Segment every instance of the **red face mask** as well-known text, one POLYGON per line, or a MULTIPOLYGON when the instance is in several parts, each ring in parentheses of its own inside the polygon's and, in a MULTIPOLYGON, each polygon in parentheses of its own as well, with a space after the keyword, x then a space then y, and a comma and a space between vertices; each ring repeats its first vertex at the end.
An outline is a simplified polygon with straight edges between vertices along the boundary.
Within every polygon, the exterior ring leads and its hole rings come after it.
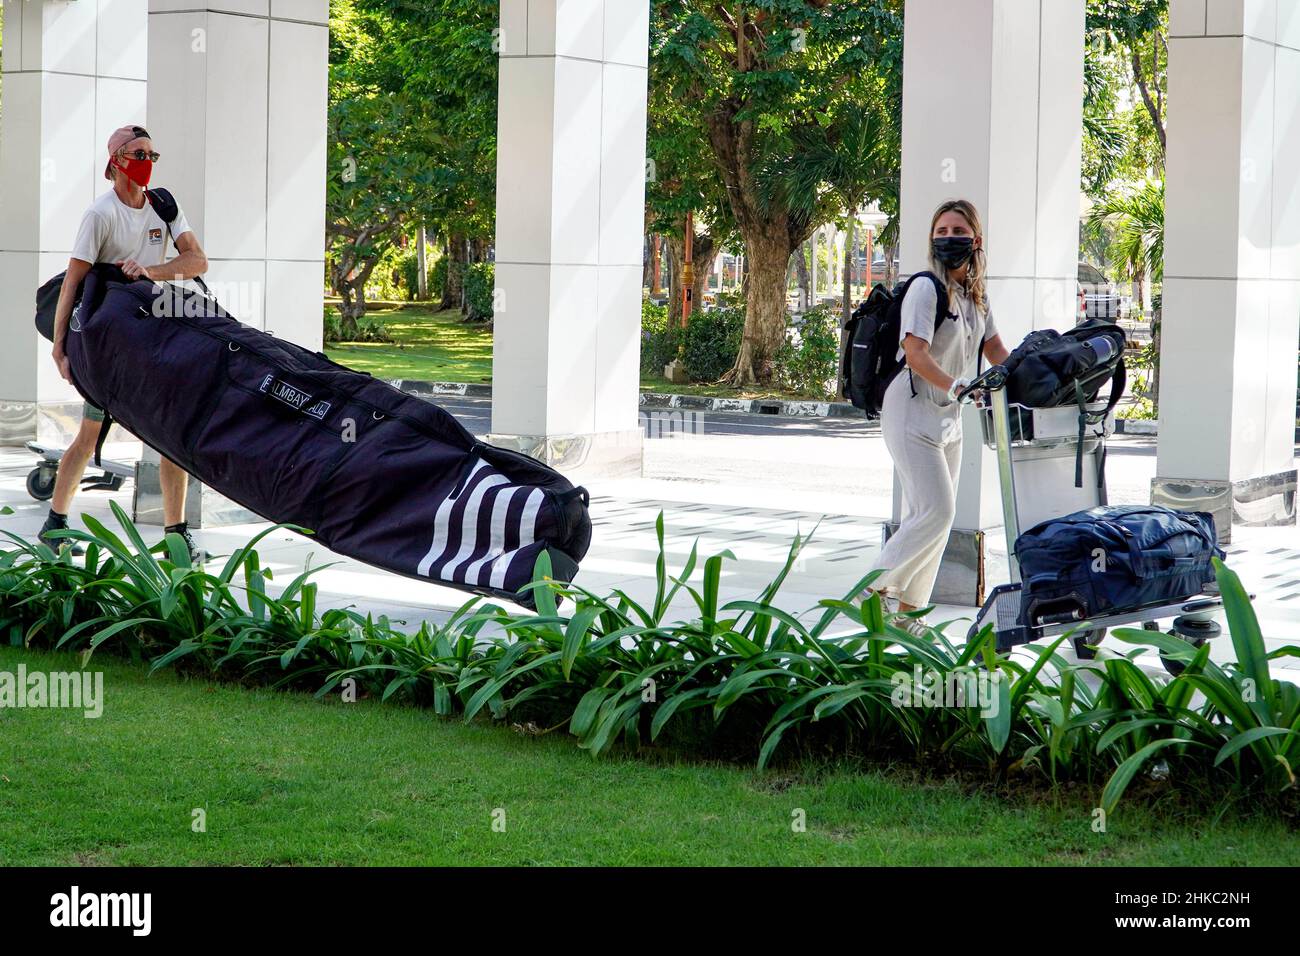
POLYGON ((141 160, 128 157, 124 163, 115 161, 118 168, 122 170, 127 177, 142 188, 146 188, 150 180, 153 164, 151 160, 141 160))

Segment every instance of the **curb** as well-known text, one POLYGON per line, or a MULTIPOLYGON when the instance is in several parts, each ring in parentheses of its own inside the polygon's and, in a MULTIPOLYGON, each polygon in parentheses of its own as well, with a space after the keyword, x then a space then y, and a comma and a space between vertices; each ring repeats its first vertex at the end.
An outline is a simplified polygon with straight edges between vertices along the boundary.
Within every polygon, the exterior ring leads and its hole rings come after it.
MULTIPOLYGON (((662 409, 721 412, 792 417, 824 417, 865 419, 863 412, 850 403, 805 400, 755 399, 738 399, 692 395, 640 392, 638 406, 646 410, 662 409)), ((415 380, 389 380, 389 384, 416 396, 492 397, 492 385, 483 383, 438 382, 415 380)), ((1158 420, 1116 418, 1115 434, 1158 436, 1158 420)))
POLYGON ((1116 418, 1115 423, 1115 434, 1122 434, 1154 436, 1158 435, 1158 420, 1140 419, 1130 419, 1116 418))
POLYGON ((385 380, 389 384, 405 392, 418 396, 424 395, 478 397, 491 397, 493 387, 489 384, 479 383, 432 382, 430 381, 398 379, 400 380, 385 380))
MULTIPOLYGON (((850 403, 802 400, 758 399, 736 399, 705 396, 640 392, 638 406, 645 409, 667 409, 724 412, 801 417, 830 417, 863 418, 864 414, 850 403)), ((482 383, 462 383, 413 380, 386 380, 392 385, 409 394, 421 396, 491 397, 492 385, 482 383)))

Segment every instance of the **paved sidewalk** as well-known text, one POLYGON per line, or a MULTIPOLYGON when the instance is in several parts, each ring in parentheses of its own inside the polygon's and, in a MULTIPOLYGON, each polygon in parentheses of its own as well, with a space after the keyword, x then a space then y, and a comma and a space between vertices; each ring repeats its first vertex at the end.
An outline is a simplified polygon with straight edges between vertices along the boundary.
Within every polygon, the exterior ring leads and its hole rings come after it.
MULTIPOLYGON (((815 620, 818 599, 841 596, 864 574, 879 550, 881 519, 889 511, 889 461, 877 431, 794 437, 701 434, 646 441, 645 477, 600 483, 592 489, 593 544, 577 580, 599 594, 618 586, 640 601, 654 596, 655 517, 664 511, 670 571, 678 572, 697 538, 700 559, 730 548, 737 560, 724 563, 722 600, 754 597, 782 567, 794 534, 817 531, 779 595, 780 607, 815 620)), ((264 562, 283 586, 306 565, 332 565, 317 574, 321 607, 350 605, 415 626, 422 620, 440 621, 470 596, 440 585, 400 577, 330 553, 308 539, 280 531, 258 545, 264 562)), ((1288 528, 1235 529, 1229 559, 1252 592, 1270 646, 1300 642, 1300 530, 1288 528)), ((48 509, 27 496, 23 482, 35 459, 23 449, 0 448, 0 502, 17 513, 0 519, 0 528, 33 537, 48 509)), ((1150 440, 1116 438, 1109 471, 1113 502, 1142 500, 1155 466, 1150 440)), ((214 554, 226 556, 265 525, 246 525, 201 531, 195 537, 214 554)), ((100 491, 80 494, 72 512, 88 512, 111 524, 107 493, 100 491)), ((954 620, 953 631, 962 632, 976 609, 941 605, 931 621, 954 620)), ((120 460, 138 456, 138 444, 107 445, 106 456, 120 460)), ((673 608, 683 619, 695 616, 693 601, 683 591, 673 608)), ((130 511, 130 484, 110 497, 130 511)), ((1299 658, 1282 658, 1275 667, 1300 668, 1299 658)), ((162 534, 160 528, 146 527, 146 539, 162 534)), ((1216 657, 1231 653, 1226 639, 1216 657)))

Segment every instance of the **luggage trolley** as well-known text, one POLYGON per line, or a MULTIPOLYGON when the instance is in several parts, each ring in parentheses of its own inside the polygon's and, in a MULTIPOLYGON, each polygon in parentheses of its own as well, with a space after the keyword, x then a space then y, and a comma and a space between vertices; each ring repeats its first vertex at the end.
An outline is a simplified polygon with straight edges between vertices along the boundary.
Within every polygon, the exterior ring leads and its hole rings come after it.
MULTIPOLYGON (((1078 657, 1089 660, 1109 627, 1132 624, 1151 630, 1161 630, 1158 619, 1173 617, 1171 634, 1198 646, 1222 631, 1213 616, 1223 605, 1215 585, 1173 603, 1155 603, 1085 620, 1080 608, 1035 610, 1032 620, 1021 620, 1022 581, 1014 547, 1022 529, 1046 520, 1108 503, 1104 476, 1105 442, 1114 430, 1114 411, 1101 401, 1087 404, 1081 461, 1081 487, 1076 487, 1076 469, 1080 465, 1079 407, 1034 408, 1007 401, 1005 368, 995 364, 982 373, 957 397, 960 402, 972 403, 981 390, 986 390, 990 401, 979 406, 984 443, 996 452, 1011 581, 993 588, 967 634, 970 641, 986 623, 992 621, 999 651, 1076 629, 1072 639, 1078 657)), ((1182 662, 1160 656, 1163 664, 1172 674, 1182 671, 1182 662)))
MULTIPOLYGON (((49 500, 53 496, 58 465, 66 450, 29 441, 24 444, 28 450, 39 457, 38 463, 26 477, 26 488, 29 495, 37 501, 49 500)), ((84 475, 79 483, 82 490, 119 490, 127 479, 134 477, 135 465, 102 458, 99 467, 103 472, 98 475, 84 475)))

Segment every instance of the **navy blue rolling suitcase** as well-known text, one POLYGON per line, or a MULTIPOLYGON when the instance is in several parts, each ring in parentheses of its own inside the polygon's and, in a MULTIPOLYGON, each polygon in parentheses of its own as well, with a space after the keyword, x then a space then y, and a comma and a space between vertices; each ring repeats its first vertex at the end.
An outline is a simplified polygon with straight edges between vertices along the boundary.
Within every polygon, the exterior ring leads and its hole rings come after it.
POLYGON ((477 440, 447 411, 303 348, 236 321, 210 297, 169 283, 129 281, 114 267, 96 265, 85 279, 81 302, 71 320, 65 346, 77 391, 146 443, 213 488, 268 520, 305 526, 324 547, 387 570, 535 607, 531 592, 518 591, 531 580, 539 553, 548 552, 555 580, 571 581, 591 541, 587 491, 536 459, 477 440))
POLYGON ((1041 522, 1019 536, 1014 546, 1023 584, 1020 623, 1027 626, 1042 619, 1091 618, 1172 603, 1201 593, 1216 579, 1211 558, 1224 559, 1225 553, 1218 545, 1212 516, 1203 512, 1189 512, 1148 505, 1099 506, 1041 522))

